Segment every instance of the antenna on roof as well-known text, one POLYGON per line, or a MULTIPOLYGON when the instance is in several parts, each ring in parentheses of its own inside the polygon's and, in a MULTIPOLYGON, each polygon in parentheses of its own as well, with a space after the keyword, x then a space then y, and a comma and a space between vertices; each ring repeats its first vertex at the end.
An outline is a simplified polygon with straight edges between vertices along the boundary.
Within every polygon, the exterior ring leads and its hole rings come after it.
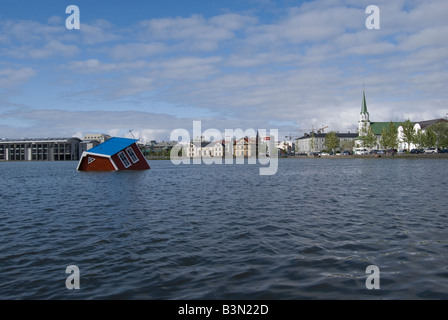
POLYGON ((129 134, 130 132, 132 136, 135 140, 135 137, 132 132, 134 129, 129 129, 129 134))

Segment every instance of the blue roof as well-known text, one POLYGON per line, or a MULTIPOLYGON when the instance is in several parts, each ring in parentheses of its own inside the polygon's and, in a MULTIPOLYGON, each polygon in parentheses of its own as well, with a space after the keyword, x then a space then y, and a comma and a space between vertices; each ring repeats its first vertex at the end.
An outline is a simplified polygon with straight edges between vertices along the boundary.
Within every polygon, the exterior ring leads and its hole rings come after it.
POLYGON ((129 146, 139 140, 135 139, 132 139, 116 137, 112 137, 104 142, 88 150, 87 151, 87 152, 92 153, 102 154, 111 156, 115 154, 129 146))

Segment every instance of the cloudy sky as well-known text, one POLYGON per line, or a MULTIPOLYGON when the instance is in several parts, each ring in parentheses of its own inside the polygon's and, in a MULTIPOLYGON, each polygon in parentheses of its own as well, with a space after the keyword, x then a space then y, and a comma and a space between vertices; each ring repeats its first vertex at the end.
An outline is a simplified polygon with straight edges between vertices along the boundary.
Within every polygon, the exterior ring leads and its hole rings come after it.
POLYGON ((20 0, 0 0, 0 138, 79 136, 89 133, 106 133, 116 136, 128 136, 131 128, 136 137, 146 140, 168 140, 173 129, 182 128, 192 131, 193 120, 202 120, 202 129, 279 129, 279 135, 301 136, 308 129, 328 126, 327 131, 355 131, 361 106, 362 91, 364 84, 371 121, 417 121, 445 117, 448 111, 448 0, 415 1, 411 0, 316 0, 312 1, 284 0, 146 0, 71 1, 51 0, 28 1, 20 0), (366 8, 373 4, 380 8, 380 29, 366 29, 366 8), (66 20, 70 15, 65 8, 72 4, 78 5, 80 13, 80 29, 66 29, 66 20))

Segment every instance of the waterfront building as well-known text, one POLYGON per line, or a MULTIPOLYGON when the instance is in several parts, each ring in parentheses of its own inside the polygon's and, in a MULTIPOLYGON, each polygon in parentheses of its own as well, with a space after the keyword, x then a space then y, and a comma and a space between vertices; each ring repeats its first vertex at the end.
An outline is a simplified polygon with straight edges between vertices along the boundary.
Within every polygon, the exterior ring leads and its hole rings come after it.
POLYGON ((198 138, 190 142, 184 149, 184 154, 188 157, 192 158, 209 157, 226 157, 249 158, 257 158, 260 152, 263 156, 270 155, 274 149, 277 150, 273 143, 271 147, 270 141, 274 141, 275 137, 270 135, 263 137, 258 137, 258 135, 253 137, 245 137, 238 139, 227 137, 222 141, 214 141, 212 142, 204 141, 198 138))
POLYGON ((106 134, 90 133, 88 134, 86 134, 83 138, 83 140, 95 140, 99 142, 99 143, 103 143, 104 142, 111 138, 111 136, 106 134))
POLYGON ((178 144, 179 143, 175 141, 171 141, 165 142, 166 141, 159 142, 151 141, 150 148, 151 151, 158 153, 158 152, 167 151, 171 151, 172 148, 178 144))
POLYGON ((257 153, 258 149, 257 148, 257 137, 244 137, 235 141, 234 148, 234 154, 236 157, 253 158, 257 157, 257 153))
POLYGON ((275 146, 278 150, 280 154, 289 155, 294 151, 294 144, 292 141, 286 140, 282 140, 284 141, 276 141, 275 146))
POLYGON ((12 139, 0 139, 0 160, 9 161, 56 161, 79 160, 79 154, 81 139, 74 137, 63 138, 34 138, 12 139))
POLYGON ((79 149, 79 154, 82 154, 83 152, 88 150, 100 144, 101 143, 97 140, 84 140, 80 142, 79 149))
MULTIPOLYGON (((390 123, 391 122, 371 122, 369 117, 369 113, 367 109, 366 97, 365 96, 365 92, 363 89, 363 95, 360 114, 358 124, 358 130, 359 136, 355 142, 355 147, 363 147, 363 143, 362 138, 367 135, 368 130, 370 128, 376 137, 376 141, 373 146, 368 149, 381 149, 381 136, 383 128, 387 129, 390 123)), ((403 128, 402 126, 403 122, 392 122, 397 129, 398 137, 398 150, 410 150, 418 147, 413 143, 408 144, 404 142, 403 128)), ((427 120, 415 122, 410 122, 413 124, 415 133, 420 131, 425 132, 428 127, 436 123, 441 122, 446 122, 447 120, 441 118, 437 119, 427 120)))
MULTIPOLYGON (((306 133, 302 137, 295 139, 295 150, 296 154, 302 154, 311 155, 315 153, 319 153, 325 150, 329 151, 325 145, 325 139, 328 133, 317 133, 312 132, 306 133)), ((339 138, 340 144, 339 150, 347 150, 351 151, 353 148, 354 142, 358 137, 358 133, 351 133, 349 132, 345 133, 341 133, 337 132, 336 135, 339 138)))
MULTIPOLYGON (((438 119, 428 120, 416 122, 412 122, 415 134, 416 132, 417 134, 420 130, 423 134, 424 133, 428 127, 434 124, 441 122, 448 122, 446 119, 440 118, 438 119)), ((406 150, 411 151, 409 150, 415 149, 419 147, 417 144, 413 143, 408 144, 404 142, 403 136, 404 137, 402 124, 401 126, 401 123, 398 127, 398 138, 399 142, 398 146, 399 150, 406 150)))
POLYGON ((187 147, 185 148, 187 157, 195 158, 210 157, 223 157, 225 148, 223 142, 219 141, 208 142, 206 141, 191 141, 187 147))

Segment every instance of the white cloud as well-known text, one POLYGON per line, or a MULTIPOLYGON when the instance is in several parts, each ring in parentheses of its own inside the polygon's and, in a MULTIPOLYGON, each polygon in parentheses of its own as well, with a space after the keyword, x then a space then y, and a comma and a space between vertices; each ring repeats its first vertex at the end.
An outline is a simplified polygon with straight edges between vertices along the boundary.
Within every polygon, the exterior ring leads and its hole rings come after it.
MULTIPOLYGON (((198 13, 187 17, 156 18, 138 22, 126 27, 118 27, 105 20, 83 23, 79 34, 56 28, 57 17, 50 18, 48 25, 32 21, 22 21, 17 24, 7 21, 0 22, 1 57, 8 60, 0 63, 0 84, 17 87, 34 76, 52 85, 46 90, 62 92, 59 108, 69 109, 68 105, 81 105, 85 113, 50 110, 44 106, 35 106, 32 111, 21 116, 56 130, 67 130, 56 123, 70 124, 72 132, 97 128, 112 130, 119 128, 132 128, 145 138, 159 137, 177 127, 181 127, 187 121, 172 115, 192 110, 186 120, 205 119, 211 126, 250 127, 278 124, 288 130, 300 127, 305 128, 324 124, 335 130, 352 129, 356 126, 363 82, 367 89, 369 109, 380 121, 395 120, 406 115, 418 118, 443 116, 446 112, 447 92, 448 45, 444 39, 448 31, 447 8, 443 1, 377 1, 381 11, 381 30, 366 30, 364 23, 367 16, 364 11, 369 1, 341 1, 320 0, 301 3, 298 7, 278 9, 268 20, 262 15, 234 13, 206 17, 198 13), (54 70, 56 76, 43 78, 41 70, 54 70), (59 58, 57 66, 52 62, 52 58, 59 58), (56 67, 67 72, 59 74, 56 67), (69 79, 72 85, 63 86, 69 79)), ((269 8, 274 10, 276 4, 270 3, 269 8)))
POLYGON ((75 55, 79 50, 76 45, 66 44, 56 40, 51 40, 42 47, 40 48, 33 48, 28 50, 28 54, 30 58, 38 58, 36 59, 44 58, 48 58, 52 56, 64 56, 69 57, 75 55))
POLYGON ((9 68, 5 69, 0 69, 0 87, 6 88, 7 87, 11 87, 22 84, 23 83, 27 81, 36 75, 36 71, 31 68, 24 68, 16 69, 9 68))

